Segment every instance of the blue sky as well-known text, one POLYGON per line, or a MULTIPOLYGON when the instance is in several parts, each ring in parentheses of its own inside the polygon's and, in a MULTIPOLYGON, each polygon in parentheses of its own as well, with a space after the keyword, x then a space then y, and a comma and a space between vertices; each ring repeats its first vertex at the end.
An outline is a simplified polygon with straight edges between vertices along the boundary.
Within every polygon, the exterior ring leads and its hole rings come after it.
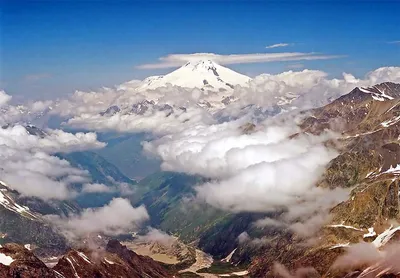
POLYGON ((166 1, 34 1, 0 0, 1 6, 1 58, 0 87, 10 94, 28 96, 32 98, 54 98, 80 89, 85 90, 117 84, 132 79, 141 79, 150 75, 166 73, 174 69, 138 69, 140 65, 157 63, 158 58, 173 54, 187 54, 200 52, 215 53, 220 55, 289 52, 316 53, 323 55, 344 55, 345 57, 320 60, 233 64, 227 66, 245 74, 276 73, 287 70, 293 65, 301 64, 306 68, 323 70, 336 77, 345 71, 360 76, 380 66, 400 66, 400 43, 388 43, 400 40, 400 2, 396 1, 312 1, 166 1), (276 43, 290 43, 287 47, 265 48, 276 43))

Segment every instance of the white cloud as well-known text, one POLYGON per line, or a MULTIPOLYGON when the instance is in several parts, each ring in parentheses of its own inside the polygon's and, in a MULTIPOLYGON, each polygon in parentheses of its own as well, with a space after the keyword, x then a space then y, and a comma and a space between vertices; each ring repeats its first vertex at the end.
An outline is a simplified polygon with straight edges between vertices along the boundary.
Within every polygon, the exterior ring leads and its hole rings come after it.
POLYGON ((114 88, 104 88, 96 92, 85 92, 77 91, 71 97, 57 102, 50 113, 57 114, 67 118, 66 124, 72 127, 98 131, 139 132, 150 132, 160 135, 180 132, 194 125, 207 125, 214 124, 219 116, 235 117, 246 114, 255 107, 242 109, 255 103, 264 110, 273 111, 278 104, 284 109, 300 108, 299 109, 319 107, 349 92, 357 86, 370 86, 385 81, 400 82, 400 67, 383 67, 369 73, 363 78, 359 79, 349 73, 343 73, 343 77, 330 79, 326 72, 315 70, 289 71, 277 74, 262 74, 252 79, 247 86, 235 86, 234 90, 229 92, 211 92, 168 85, 152 90, 138 91, 138 82, 128 82, 114 88), (229 96, 236 100, 217 113, 213 115, 216 110, 222 108, 221 98, 229 96), (138 114, 134 110, 145 105, 147 110, 138 114), (102 113, 113 107, 117 110, 113 113, 102 113), (208 110, 206 100, 214 105, 212 109, 208 110), (160 109, 164 105, 170 105, 168 109, 164 110, 160 109), (149 103, 154 100, 154 104, 149 103))
POLYGON ((72 167, 68 162, 41 152, 37 152, 33 153, 28 151, 12 149, 2 145, 0 148, 1 155, 0 156, 1 167, 0 174, 1 180, 5 182, 9 187, 16 190, 23 195, 38 197, 45 200, 50 199, 66 199, 73 198, 78 193, 68 187, 74 182, 78 180, 88 182, 90 178, 87 172, 72 167))
POLYGON ((106 109, 111 106, 116 99, 121 95, 118 91, 111 89, 106 88, 95 92, 89 92, 77 91, 68 98, 62 99, 56 103, 50 114, 58 114, 62 116, 78 115, 88 113, 98 113, 106 109))
POLYGON ((87 193, 109 193, 114 192, 114 190, 113 188, 103 184, 95 183, 90 183, 88 184, 84 184, 82 188, 82 192, 87 193))
POLYGON ((343 73, 343 78, 337 78, 329 79, 327 73, 317 70, 289 71, 274 75, 272 74, 263 74, 256 77, 251 80, 248 87, 235 87, 234 96, 239 99, 239 105, 256 104, 262 107, 270 107, 294 98, 290 105, 299 108, 312 108, 324 105, 344 94, 346 94, 356 87, 366 87, 375 85, 384 82, 400 82, 400 67, 382 67, 368 73, 361 80, 348 73, 343 73))
POLYGON ((354 270, 365 269, 360 275, 360 277, 379 277, 383 274, 396 274, 400 272, 399 258, 400 254, 400 245, 397 243, 388 244, 382 251, 378 250, 373 243, 360 242, 362 243, 353 244, 346 248, 345 254, 339 256, 332 266, 333 269, 348 270, 346 271, 354 270))
POLYGON ((315 202, 315 198, 323 196, 324 190, 313 187, 322 173, 326 164, 337 155, 335 151, 324 147, 323 142, 334 137, 328 133, 320 136, 300 135, 290 139, 289 135, 299 131, 288 123, 282 127, 270 125, 250 134, 243 134, 240 128, 241 120, 217 125, 205 126, 198 126, 186 130, 179 134, 173 134, 152 142, 144 143, 145 150, 159 155, 163 162, 161 169, 201 175, 217 179, 196 188, 198 198, 212 205, 222 209, 233 211, 268 211, 276 207, 293 205, 302 202, 315 202))
POLYGON ((219 181, 214 181, 203 185, 196 188, 198 198, 202 199, 208 203, 222 209, 239 212, 242 211, 249 211, 258 212, 267 211, 282 206, 289 206, 300 201, 303 202, 317 198, 322 193, 320 189, 316 189, 314 186, 321 174, 323 173, 324 167, 335 155, 330 151, 321 146, 311 147, 305 152, 294 156, 290 158, 278 160, 270 162, 261 162, 248 167, 229 178, 219 181))
POLYGON ((273 270, 274 276, 278 277, 287 278, 292 278, 313 277, 321 277, 321 275, 312 267, 301 267, 297 269, 294 273, 291 273, 285 266, 275 262, 273 265, 273 270))
POLYGON ((170 115, 168 111, 160 111, 151 109, 143 115, 131 114, 122 114, 118 113, 111 116, 103 116, 99 114, 83 114, 67 120, 67 124, 73 127, 99 131, 137 132, 152 132, 156 134, 163 134, 180 131, 199 123, 213 123, 214 121, 206 110, 198 107, 191 107, 184 110, 177 109, 174 114, 170 115))
POLYGON ((243 232, 240 234, 239 235, 237 239, 240 244, 244 243, 250 240, 251 240, 251 239, 247 232, 243 232))
POLYGON ((241 119, 236 121, 213 125, 199 125, 181 132, 170 135, 149 143, 144 143, 144 149, 152 153, 159 155, 163 161, 162 168, 168 171, 176 171, 202 175, 215 178, 228 176, 238 171, 251 165, 266 161, 270 161, 278 157, 284 157, 290 155, 294 152, 301 152, 305 150, 300 147, 294 147, 284 145, 280 146, 277 143, 283 140, 293 132, 293 126, 280 128, 275 126, 269 127, 252 134, 243 134, 240 128, 240 126, 246 123, 245 119, 241 119))
POLYGON ((52 130, 50 129, 46 130, 46 136, 42 137, 30 134, 28 132, 25 127, 18 125, 4 129, 0 128, 0 143, 14 149, 32 151, 42 151, 48 153, 81 151, 102 148, 107 144, 98 141, 96 134, 92 132, 86 133, 79 132, 75 134, 70 133, 59 130, 52 130))
POLYGON ((46 130, 46 134, 33 135, 28 133, 25 127, 18 125, 12 127, 0 129, 0 179, 23 195, 28 196, 34 196, 45 200, 54 198, 57 199, 65 199, 72 198, 79 193, 70 188, 75 183, 86 183, 91 181, 88 172, 73 167, 67 161, 51 155, 56 152, 68 152, 99 148, 105 145, 97 140, 95 133, 81 133, 73 134, 58 130, 46 130))
POLYGON ((0 90, 0 107, 4 106, 6 104, 10 101, 12 97, 9 95, 5 93, 7 92, 0 90))
POLYGON ((140 65, 136 68, 145 69, 154 69, 178 67, 183 65, 189 61, 194 61, 207 59, 222 65, 254 63, 261 63, 283 61, 317 60, 331 59, 345 57, 340 55, 326 55, 310 52, 312 53, 292 52, 284 52, 280 53, 261 53, 239 54, 224 55, 212 53, 175 54, 171 54, 160 58, 158 63, 140 65))
POLYGON ((157 140, 143 144, 146 151, 159 155, 163 160, 162 169, 169 171, 177 171, 203 175, 208 177, 217 178, 229 176, 238 171, 253 165, 263 162, 269 162, 293 156, 307 151, 310 145, 316 144, 322 142, 331 136, 329 135, 318 137, 309 136, 305 135, 296 137, 296 139, 288 139, 289 136, 299 131, 295 124, 287 122, 279 126, 274 123, 268 123, 260 124, 254 132, 250 134, 243 133, 242 126, 248 123, 246 118, 242 118, 238 120, 214 125, 199 125, 181 132, 169 135, 157 140))
POLYGON ((148 231, 145 235, 141 235, 137 236, 136 241, 149 243, 150 242, 156 242, 166 247, 171 246, 178 243, 177 239, 160 230, 151 227, 150 226, 148 231))
POLYGON ((281 47, 285 47, 293 44, 287 43, 276 43, 278 44, 273 44, 265 47, 268 49, 276 48, 281 47))
POLYGON ((5 92, 0 90, 0 126, 11 124, 22 121, 28 122, 36 118, 49 110, 53 101, 37 101, 35 102, 29 101, 23 105, 13 105, 9 104, 12 97, 5 92))
POLYGON ((285 223, 282 222, 272 218, 266 217, 267 218, 260 219, 255 222, 254 221, 254 226, 261 228, 264 227, 268 226, 279 227, 286 227, 285 223))
POLYGON ((338 154, 335 150, 325 147, 324 142, 336 138, 335 134, 327 132, 317 136, 301 133, 296 136, 290 136, 300 131, 294 123, 296 119, 291 119, 284 121, 269 120, 260 124, 248 134, 243 132, 243 126, 245 119, 207 126, 197 126, 175 134, 170 134, 154 141, 142 143, 145 150, 161 157, 163 170, 198 174, 213 179, 196 187, 196 201, 202 201, 223 210, 235 212, 267 212, 279 209, 286 208, 286 212, 277 220, 265 219, 256 223, 257 226, 268 225, 278 225, 290 229, 300 236, 306 238, 312 238, 319 227, 329 220, 329 209, 349 196, 347 190, 332 190, 320 188, 315 186, 324 171, 326 165, 338 154))
POLYGON ((63 231, 69 239, 75 239, 75 240, 93 233, 102 233, 108 235, 116 235, 124 233, 133 232, 138 230, 144 222, 146 222, 149 218, 146 208, 142 206, 134 208, 127 199, 119 198, 114 198, 110 203, 100 208, 91 208, 85 209, 82 213, 65 218, 57 216, 52 216, 48 218, 63 231))

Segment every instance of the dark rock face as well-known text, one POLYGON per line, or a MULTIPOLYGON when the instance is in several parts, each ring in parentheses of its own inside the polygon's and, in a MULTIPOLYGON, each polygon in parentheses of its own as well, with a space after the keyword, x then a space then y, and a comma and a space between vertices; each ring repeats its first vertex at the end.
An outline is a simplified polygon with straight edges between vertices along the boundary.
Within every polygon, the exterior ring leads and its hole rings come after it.
POLYGON ((59 260, 57 264, 53 269, 49 268, 33 254, 23 247, 17 244, 7 244, 0 249, 0 253, 10 257, 14 260, 8 265, 4 265, 0 263, 0 278, 7 278, 11 277, 20 278, 62 278, 91 277, 102 278, 125 277, 140 278, 144 277, 159 278, 165 278, 172 277, 162 266, 148 257, 140 256, 124 247, 117 241, 111 241, 107 246, 105 250, 100 248, 97 250, 71 250, 59 260))
POLYGON ((167 117, 174 113, 174 110, 172 106, 168 104, 163 104, 165 105, 158 106, 157 109, 159 111, 164 111, 166 113, 166 117, 167 117))
POLYGON ((225 105, 229 105, 234 98, 235 97, 230 96, 228 97, 223 98, 223 100, 221 102, 225 105))
POLYGON ((112 116, 118 113, 119 111, 120 113, 120 108, 118 106, 114 105, 115 106, 112 106, 108 108, 103 112, 100 113, 101 116, 112 116))
POLYGON ((151 107, 155 105, 155 102, 153 101, 144 100, 140 102, 139 103, 133 104, 130 112, 133 114, 141 115, 145 114, 147 110, 151 107))
POLYGON ((26 125, 25 127, 27 131, 30 135, 34 135, 42 138, 46 137, 48 134, 46 132, 39 128, 33 125, 26 125))

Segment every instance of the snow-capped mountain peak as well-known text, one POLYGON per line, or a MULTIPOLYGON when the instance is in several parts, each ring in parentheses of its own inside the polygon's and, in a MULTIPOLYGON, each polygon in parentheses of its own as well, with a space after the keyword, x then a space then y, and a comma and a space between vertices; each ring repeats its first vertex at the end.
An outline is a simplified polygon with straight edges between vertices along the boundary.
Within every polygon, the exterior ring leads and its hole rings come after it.
MULTIPOLYGON (((219 65, 216 64, 210 60, 199 60, 195 61, 187 62, 183 67, 183 68, 190 69, 193 71, 202 71, 206 72, 211 70, 212 71, 214 72, 219 65)), ((218 73, 215 74, 218 76, 218 73)))
POLYGON ((154 89, 167 86, 169 84, 182 87, 191 88, 199 88, 199 89, 216 91, 225 90, 231 90, 236 85, 240 85, 245 86, 252 79, 249 77, 241 74, 220 65, 210 60, 199 60, 188 62, 183 66, 172 72, 163 76, 154 76, 146 78, 138 88, 139 91, 154 89))

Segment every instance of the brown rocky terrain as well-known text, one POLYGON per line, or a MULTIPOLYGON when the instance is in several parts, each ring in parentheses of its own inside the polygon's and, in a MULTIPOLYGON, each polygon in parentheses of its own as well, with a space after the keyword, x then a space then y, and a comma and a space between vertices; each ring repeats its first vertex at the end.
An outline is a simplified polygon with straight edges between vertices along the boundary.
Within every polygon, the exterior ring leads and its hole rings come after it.
MULTIPOLYGON (((323 277, 385 277, 396 277, 397 273, 394 269, 388 267, 380 273, 372 270, 368 265, 360 266, 344 271, 340 271, 331 267, 336 258, 345 252, 347 246, 361 242, 373 242, 377 248, 381 250, 385 249, 389 242, 395 241, 400 218, 399 203, 400 147, 399 143, 400 129, 400 85, 392 83, 384 83, 368 88, 356 88, 348 94, 323 107, 310 111, 311 115, 306 118, 301 125, 302 130, 308 133, 319 134, 325 130, 332 130, 340 134, 340 138, 334 144, 340 154, 330 162, 325 173, 317 186, 334 189, 338 187, 350 189, 349 199, 331 209, 332 220, 319 231, 317 243, 311 246, 306 246, 294 235, 289 232, 280 231, 285 236, 268 236, 269 243, 258 251, 249 268, 252 277, 274 277, 273 265, 276 260, 292 270, 302 267, 313 267, 323 277), (369 269, 370 274, 366 275, 365 269, 369 269)), ((308 274, 299 277, 312 277, 308 274)), ((397 262, 400 266, 400 257, 397 262)))
POLYGON ((146 277, 150 278, 167 278, 172 276, 168 271, 159 264, 148 257, 138 255, 115 240, 111 240, 105 248, 91 249, 71 250, 61 258, 53 268, 48 267, 31 252, 22 246, 17 244, 10 243, 0 248, 0 277, 31 278, 66 278, 89 277, 125 277, 142 278, 146 277))

